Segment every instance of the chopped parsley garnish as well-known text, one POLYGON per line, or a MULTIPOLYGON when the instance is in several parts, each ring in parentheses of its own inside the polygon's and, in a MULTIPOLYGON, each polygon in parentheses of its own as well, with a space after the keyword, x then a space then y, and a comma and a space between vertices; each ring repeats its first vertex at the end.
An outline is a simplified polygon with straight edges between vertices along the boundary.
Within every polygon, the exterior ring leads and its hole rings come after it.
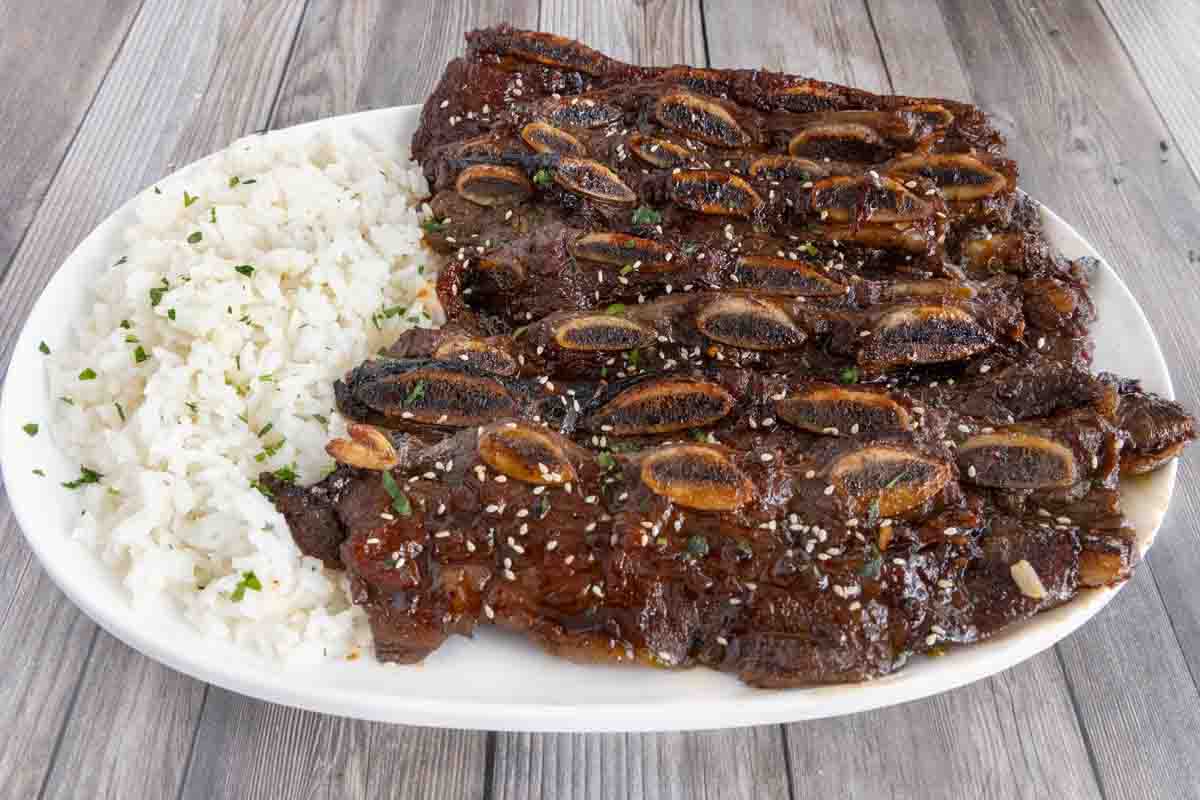
POLYGON ((139 338, 136 336, 131 334, 126 336, 124 340, 127 343, 131 343, 136 344, 140 342, 139 338))
POLYGON ((162 278, 162 287, 156 287, 149 290, 150 303, 151 307, 156 307, 161 301, 165 293, 169 290, 170 286, 166 278, 162 278))
POLYGON ((809 242, 805 242, 797 248, 799 251, 811 256, 815 256, 819 255, 819 252, 813 243, 809 242))
POLYGON ((596 461, 600 466, 606 470, 610 470, 614 468, 616 464, 616 461, 612 454, 606 451, 601 451, 596 456, 596 461))
POLYGON ((424 397, 426 389, 426 381, 418 381, 408 392, 404 401, 404 406, 410 406, 424 397))
POLYGON ((67 396, 59 396, 59 400, 70 406, 75 405, 74 400, 67 396))
POLYGON ((245 571, 231 594, 230 597, 233 602, 240 602, 244 597, 247 590, 262 591, 262 584, 253 571, 245 571))
POLYGON ((200 198, 190 195, 186 190, 183 192, 183 196, 184 208, 189 207, 196 202, 200 198))
POLYGON ((153 189, 154 193, 157 194, 161 195, 162 193, 160 188, 156 186, 153 189))
POLYGON ((550 170, 546 168, 541 168, 536 171, 532 179, 534 184, 541 186, 548 186, 553 180, 550 170))
POLYGON ((25 425, 21 428, 25 433, 31 437, 37 436, 39 429, 38 424, 34 423, 30 423, 25 425))
POLYGON ((324 425, 330 424, 328 418, 323 415, 312 413, 312 418, 318 422, 324 425))
POLYGON ((46 473, 41 468, 36 468, 32 470, 32 474, 42 477, 46 477, 46 473))
POLYGON ((905 470, 892 478, 885 486, 886 489, 891 489, 899 482, 908 478, 910 473, 906 470, 905 470))
POLYGON ((621 303, 613 303, 606 308, 606 314, 619 316, 624 314, 626 310, 626 305, 621 303))
POLYGON ((266 487, 257 480, 252 480, 249 485, 269 499, 273 499, 273 493, 266 487))
POLYGON ((176 310, 173 308, 169 308, 167 314, 168 320, 175 321, 176 319, 176 310))
POLYGON ((201 241, 204 235, 199 231, 195 231, 187 237, 187 242, 190 244, 195 244, 201 241))
POLYGON ((390 472, 386 471, 381 473, 383 486, 390 497, 392 507, 396 512, 402 516, 411 516, 412 512, 412 508, 409 499, 401 490, 390 472))
POLYGON ((44 341, 40 341, 38 347, 39 352, 45 355, 50 355, 51 351, 47 344, 44 341))
POLYGON ((636 271, 637 267, 632 264, 627 264, 621 268, 620 273, 623 276, 628 274, 631 272, 636 271))
POLYGON ((681 248, 682 253, 686 256, 692 256, 699 248, 699 244, 688 242, 682 245, 681 248))
POLYGON ((288 483, 293 483, 297 480, 296 464, 294 462, 274 471, 273 476, 279 480, 288 483))
POLYGON ((198 413, 198 405, 193 402, 186 402, 185 404, 193 414, 198 413))
POLYGON ((438 233, 443 231, 446 226, 445 222, 434 218, 430 218, 420 222, 420 227, 427 233, 438 233))
POLYGON ((547 516, 551 509, 552 505, 547 495, 542 495, 539 499, 535 510, 537 514, 537 519, 543 519, 547 516))
POLYGON ((136 364, 140 364, 146 361, 150 358, 143 347, 140 345, 134 350, 134 360, 136 364))
POLYGON ((687 550, 690 555, 697 558, 701 558, 707 555, 710 551, 710 547, 707 539, 701 535, 692 535, 687 542, 687 550))
POLYGON ((252 276, 255 271, 254 265, 246 264, 235 266, 235 271, 244 276, 248 277, 252 276))
POLYGON ((119 327, 123 329, 129 330, 132 326, 129 320, 121 320, 119 327))
POLYGON ((275 378, 274 373, 265 373, 258 378, 262 382, 274 382, 275 378))
POLYGON ((113 268, 114 267, 120 266, 128 262, 128 256, 123 256, 113 264, 113 268))
POLYGON ((635 225, 646 225, 657 224, 662 221, 662 217, 660 213, 654 209, 647 206, 640 206, 632 213, 632 223, 635 225))
POLYGON ((273 428, 273 423, 268 422, 258 433, 259 438, 266 436, 273 428))
POLYGON ((839 378, 840 382, 844 384, 854 384, 858 382, 860 376, 859 371, 856 367, 848 367, 840 371, 839 378))
POLYGON ((215 206, 210 207, 210 222, 214 224, 217 222, 216 215, 216 210, 215 206))
POLYGON ((628 363, 631 368, 637 368, 640 360, 640 351, 636 349, 629 351, 627 359, 628 363))
POLYGON ((115 408, 122 423, 126 422, 126 415, 123 408, 120 403, 114 403, 115 408))
POLYGON ((97 373, 90 367, 81 371, 78 377, 80 381, 89 381, 97 378, 97 373))
POLYGON ((232 176, 229 178, 228 185, 231 189, 235 187, 240 183, 240 178, 237 176, 232 176))
POLYGON ((248 179, 241 181, 242 186, 243 185, 249 185, 257 183, 256 179, 251 178, 253 179, 248 179))
POLYGON ((705 443, 708 441, 708 435, 705 431, 699 430, 692 430, 691 435, 694 440, 698 442, 705 443))
POLYGON ((62 486, 69 489, 76 489, 86 484, 91 484, 98 483, 103 476, 103 474, 81 465, 81 473, 80 477, 72 481, 62 483, 62 486))

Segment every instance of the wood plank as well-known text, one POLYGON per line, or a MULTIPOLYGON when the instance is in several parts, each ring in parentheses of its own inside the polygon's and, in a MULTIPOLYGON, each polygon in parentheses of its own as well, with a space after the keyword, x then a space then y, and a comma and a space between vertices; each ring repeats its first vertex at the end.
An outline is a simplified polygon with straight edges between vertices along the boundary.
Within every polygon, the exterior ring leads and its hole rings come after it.
POLYGON ((502 0, 427 2, 380 0, 311 0, 282 91, 273 126, 280 127, 332 115, 365 109, 422 102, 438 80, 447 62, 465 51, 464 32, 505 21, 517 27, 536 28, 538 0, 502 0))
POLYGON ((1200 40, 1200 9, 1190 0, 1097 0, 1117 34, 1126 54, 1132 61, 1157 110, 1165 120, 1173 141, 1195 175, 1200 176, 1200 120, 1196 117, 1200 106, 1200 61, 1196 57, 1197 44, 1200 40))
MULTIPOLYGON (((787 726, 794 796, 869 797, 885 784, 894 796, 960 797, 973 795, 1030 797, 1048 792, 1074 798, 1094 795, 1097 789, 1082 735, 1075 718, 1066 682, 1052 654, 1045 654, 992 679, 925 700, 852 717, 787 726)), ((871 17, 864 7, 832 2, 796 4, 709 2, 705 3, 707 30, 729 32, 719 39, 709 39, 713 67, 757 66, 765 55, 767 67, 890 92, 888 73, 875 40, 871 17)), ((947 76, 942 84, 912 91, 964 94, 966 83, 947 76)), ((940 76, 947 69, 940 63, 936 69, 914 66, 915 74, 940 76)), ((909 52, 906 64, 918 64, 922 57, 909 52)), ((924 25, 927 16, 907 24, 924 25)), ((897 3, 895 15, 902 15, 903 6, 897 3)))
POLYGON ((823 0, 781 3, 764 0, 707 0, 704 4, 706 29, 709 33, 708 50, 714 68, 763 68, 852 85, 876 92, 888 92, 888 77, 864 8, 860 3, 827 2, 823 0))
MULTIPOLYGON (((993 114, 1010 138, 1010 150, 1021 165, 1022 184, 1079 228, 1126 280, 1158 332, 1181 395, 1193 401, 1200 393, 1200 379, 1189 369, 1200 330, 1191 300, 1200 268, 1184 256, 1200 239, 1200 188, 1180 159, 1163 158, 1157 144, 1169 135, 1101 10, 1091 5, 1003 3, 965 10, 955 2, 871 0, 876 18, 945 16, 944 27, 915 25, 903 30, 878 29, 898 91, 923 91, 922 75, 962 67, 974 101, 993 114), (924 61, 919 73, 906 66, 924 61)), ((1172 509, 1140 574, 1101 615, 1058 647, 1106 796, 1189 796, 1200 783, 1200 704, 1194 680, 1200 666, 1200 602, 1194 590, 1194 576, 1200 567, 1196 532, 1200 509, 1200 491, 1191 478, 1200 457, 1193 450, 1185 457, 1172 509)))
MULTIPOLYGON (((304 0, 273 0, 248 7, 238 0, 200 4, 176 0, 149 5, 137 18, 125 43, 0 285, 0 363, 4 363, 29 306, 60 261, 90 229, 130 195, 180 162, 189 161, 265 124, 304 0)), ((157 796, 177 790, 205 687, 135 654, 101 632, 58 592, 31 558, 5 500, 0 500, 0 550, 5 556, 0 582, 4 613, 0 621, 0 690, 7 701, 0 708, 5 730, 23 732, 0 740, 0 782, 11 796, 33 796, 43 784, 47 793, 74 796, 157 796), (121 720, 120 736, 113 736, 113 719, 121 720)))
POLYGON ((180 798, 202 800, 251 797, 372 798, 406 799, 483 798, 487 736, 476 732, 413 728, 365 722, 308 712, 246 698, 211 686, 196 740, 195 755, 180 798))
POLYGON ((0 115, 0 197, 0 276, 16 250, 102 80, 133 21, 141 0, 114 0, 44 4, 9 0, 0 4, 0 105, 7 113, 0 115))
MULTIPOLYGON (((786 796, 786 768, 780 727, 713 732, 622 735, 497 734, 492 792, 494 798, 646 798, 778 798, 786 796)), ((540 29, 576 38, 615 57, 648 64, 706 64, 699 7, 697 2, 644 3, 627 0, 600 5, 579 0, 543 0, 540 29)))
MULTIPOLYGON (((256 701, 211 687, 195 740, 193 760, 183 787, 183 797, 297 796, 429 798, 482 796, 489 738, 483 733, 400 727, 324 716, 256 701)), ((518 25, 536 27, 537 0, 477 4, 468 2, 423 3, 418 1, 341 3, 336 0, 311 0, 298 35, 290 66, 282 84, 271 128, 358 110, 420 101, 438 78, 445 63, 463 50, 465 30, 506 20, 518 25), (396 64, 412 65, 412 70, 397 71, 396 64)))
POLYGON ((603 798, 628 798, 632 800, 657 800, 717 797, 733 800, 776 800, 788 796, 780 726, 765 726, 741 730, 677 734, 510 734, 498 736, 491 798, 498 800, 599 800, 603 798))

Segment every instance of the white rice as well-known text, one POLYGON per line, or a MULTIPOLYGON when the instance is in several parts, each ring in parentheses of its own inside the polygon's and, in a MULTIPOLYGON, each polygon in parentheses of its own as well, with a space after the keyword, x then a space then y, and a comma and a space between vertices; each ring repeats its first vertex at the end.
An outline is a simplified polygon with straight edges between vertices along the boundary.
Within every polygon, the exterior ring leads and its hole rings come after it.
POLYGON ((51 389, 56 401, 52 431, 58 444, 82 465, 104 476, 79 488, 84 510, 75 533, 119 573, 136 606, 149 609, 172 602, 195 627, 272 656, 306 660, 355 656, 371 642, 363 612, 349 603, 344 577, 299 554, 281 515, 251 483, 260 472, 293 466, 301 482, 317 481, 332 465, 323 447, 345 427, 334 411, 333 380, 413 325, 441 322, 432 284, 437 261, 420 243, 424 177, 405 154, 384 151, 358 138, 316 135, 300 145, 268 135, 242 139, 178 185, 145 191, 137 200, 138 223, 127 230, 125 256, 96 281, 90 313, 77 322, 75 345, 48 358, 51 389), (148 358, 137 364, 139 346, 148 358))

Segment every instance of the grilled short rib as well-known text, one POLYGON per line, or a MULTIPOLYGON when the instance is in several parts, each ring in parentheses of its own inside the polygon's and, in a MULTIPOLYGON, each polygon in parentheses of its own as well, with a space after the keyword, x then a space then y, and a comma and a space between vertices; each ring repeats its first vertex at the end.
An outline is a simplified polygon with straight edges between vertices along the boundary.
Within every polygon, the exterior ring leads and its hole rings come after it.
POLYGON ((1125 581, 1139 557, 1135 536, 1120 512, 1120 477, 1159 468, 1195 437, 1194 421, 1179 405, 1141 390, 1137 382, 1091 373, 1089 260, 1065 261, 1045 242, 1037 205, 1016 190, 1017 170, 981 111, 949 100, 886 96, 766 71, 639 67, 618 62, 568 39, 502 27, 471 33, 467 57, 452 61, 425 107, 413 147, 433 190, 426 240, 449 258, 437 286, 449 323, 439 331, 415 330, 334 385, 339 409, 353 424, 327 448, 341 466, 311 488, 262 475, 302 552, 350 572, 355 602, 366 607, 380 660, 418 662, 450 636, 493 624, 520 632, 552 653, 577 660, 715 667, 764 688, 853 681, 891 673, 913 654, 980 640, 1090 587, 1125 581))

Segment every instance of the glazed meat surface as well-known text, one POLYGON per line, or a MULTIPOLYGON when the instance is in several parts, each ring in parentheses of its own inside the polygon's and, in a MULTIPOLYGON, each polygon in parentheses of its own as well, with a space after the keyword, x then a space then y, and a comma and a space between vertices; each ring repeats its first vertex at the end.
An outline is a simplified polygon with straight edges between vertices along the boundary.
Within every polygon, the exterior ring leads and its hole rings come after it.
POLYGON ((447 258, 437 283, 447 325, 410 331, 333 387, 349 434, 328 444, 338 469, 313 487, 261 476, 303 552, 349 573, 353 599, 367 610, 380 660, 418 662, 449 638, 494 625, 518 632, 552 654, 583 661, 720 669, 759 687, 786 687, 863 680, 897 671, 911 656, 978 641, 1088 589, 1126 580, 1141 555, 1121 508, 1121 481, 1163 466, 1195 438, 1195 422, 1183 407, 1122 378, 1091 372, 1092 261, 1061 258, 1043 236, 1040 209, 1017 189, 1017 168, 982 111, 952 100, 889 96, 767 71, 635 67, 560 37, 502 27, 469 33, 466 56, 451 61, 425 106, 412 148, 432 187, 425 241, 447 258))

